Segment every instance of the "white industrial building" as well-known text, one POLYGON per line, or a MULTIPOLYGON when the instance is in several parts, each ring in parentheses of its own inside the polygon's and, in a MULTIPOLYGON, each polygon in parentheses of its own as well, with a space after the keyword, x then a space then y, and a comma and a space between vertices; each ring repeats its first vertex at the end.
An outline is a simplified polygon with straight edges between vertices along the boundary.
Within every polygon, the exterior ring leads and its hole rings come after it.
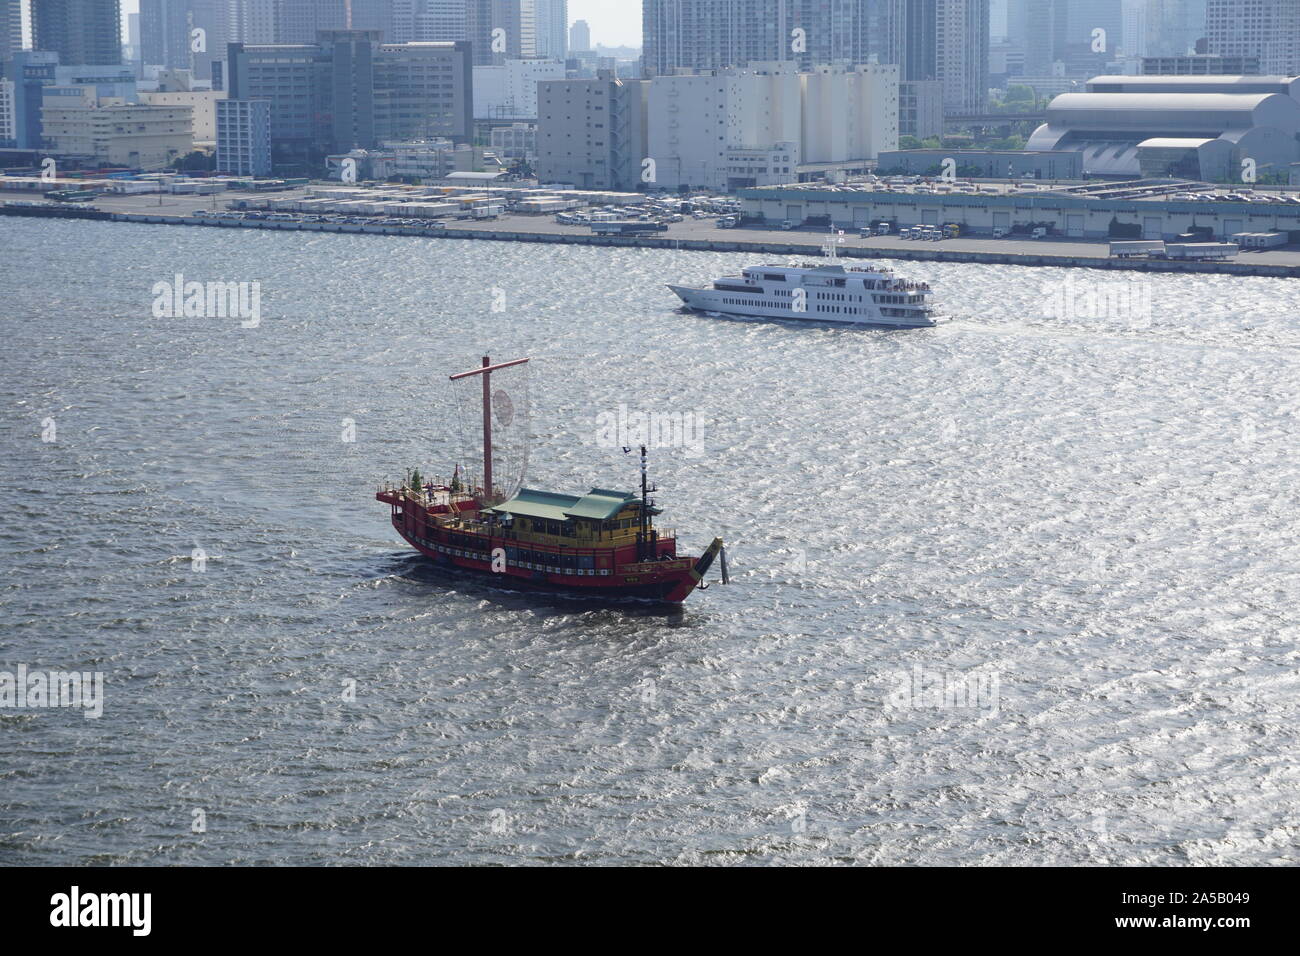
POLYGON ((899 115, 899 88, 897 65, 864 65, 849 69, 818 66, 810 73, 802 75, 804 132, 802 154, 804 163, 836 163, 854 159, 875 158, 881 150, 897 148, 899 115))
POLYGON ((564 63, 558 60, 542 59, 509 59, 498 65, 473 66, 473 105, 476 119, 536 119, 538 115, 538 83, 547 80, 564 79, 566 75, 564 63))
POLYGON ((802 166, 817 164, 823 166, 873 159, 881 150, 897 148, 899 89, 897 66, 816 67, 812 73, 800 73, 793 62, 770 62, 703 73, 655 77, 650 83, 647 124, 649 156, 654 162, 655 185, 670 189, 689 187, 722 190, 796 182, 802 166))
POLYGON ((655 184, 672 190, 686 185, 725 191, 734 178, 751 178, 751 162, 732 149, 758 155, 780 144, 790 144, 790 150, 771 152, 771 161, 753 185, 794 181, 802 137, 801 81, 795 64, 774 62, 699 74, 655 77, 650 83, 647 123, 649 157, 654 161, 655 184))

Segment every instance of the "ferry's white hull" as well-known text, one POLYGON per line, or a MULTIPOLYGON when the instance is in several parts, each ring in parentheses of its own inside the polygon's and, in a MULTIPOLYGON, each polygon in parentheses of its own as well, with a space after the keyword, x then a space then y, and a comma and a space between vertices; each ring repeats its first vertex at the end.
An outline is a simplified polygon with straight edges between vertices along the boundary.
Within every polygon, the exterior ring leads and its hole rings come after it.
POLYGON ((695 311, 741 318, 758 318, 800 322, 893 328, 926 328, 936 326, 943 318, 933 315, 910 318, 884 316, 864 302, 860 312, 854 314, 818 313, 815 306, 804 311, 796 311, 782 305, 769 305, 755 301, 736 303, 737 296, 720 290, 694 288, 669 284, 669 288, 680 298, 687 307, 695 311))

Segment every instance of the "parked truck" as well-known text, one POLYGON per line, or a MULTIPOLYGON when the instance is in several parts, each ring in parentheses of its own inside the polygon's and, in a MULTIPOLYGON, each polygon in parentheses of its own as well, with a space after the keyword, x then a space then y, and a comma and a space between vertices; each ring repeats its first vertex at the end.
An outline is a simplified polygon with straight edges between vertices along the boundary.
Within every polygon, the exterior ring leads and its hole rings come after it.
POLYGON ((92 201, 97 194, 92 190, 61 189, 51 191, 46 193, 46 198, 61 202, 87 202, 92 201))
POLYGON ((1211 242, 1209 243, 1171 243, 1165 245, 1165 258, 1173 260, 1219 260, 1231 258, 1237 255, 1240 247, 1234 243, 1225 243, 1211 242))
POLYGON ((1244 233, 1232 234, 1231 239, 1242 248, 1253 249, 1263 249, 1280 247, 1288 244, 1289 240, 1288 234, 1284 232, 1270 232, 1244 233))
POLYGON ((652 221, 632 220, 617 220, 613 221, 592 222, 591 226, 592 235, 621 235, 625 236, 648 235, 653 233, 667 231, 667 224, 652 221))
POLYGON ((1125 258, 1159 256, 1164 255, 1166 247, 1162 240, 1128 240, 1124 241, 1110 241, 1109 246, 1109 256, 1116 258, 1125 258))

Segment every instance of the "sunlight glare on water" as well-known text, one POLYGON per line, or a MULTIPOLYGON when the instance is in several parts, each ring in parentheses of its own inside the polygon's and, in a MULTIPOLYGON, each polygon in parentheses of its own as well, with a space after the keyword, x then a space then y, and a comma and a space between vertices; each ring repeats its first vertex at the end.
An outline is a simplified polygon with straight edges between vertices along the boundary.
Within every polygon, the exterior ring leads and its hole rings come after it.
POLYGON ((946 263, 894 263, 903 276, 929 280, 952 323, 934 330, 885 333, 683 315, 665 282, 700 283, 754 262, 735 254, 7 220, 2 282, 6 336, 0 665, 103 671, 104 717, 61 710, 0 711, 0 859, 13 863, 480 863, 1263 864, 1296 861, 1298 702, 1300 290, 1292 281, 1187 274, 1150 276, 1150 316, 1045 316, 1043 303, 1065 271, 946 263), (533 358, 531 486, 566 492, 637 487, 635 459, 597 440, 597 416, 627 409, 693 412, 702 422, 700 456, 665 447, 650 456, 663 520, 695 554, 717 534, 727 539, 733 584, 693 594, 682 611, 515 594, 435 571, 396 537, 374 486, 412 466, 448 474, 457 443, 446 376, 483 356, 533 358), (261 281, 262 322, 153 317, 150 287, 173 277, 261 281), (977 678, 995 694, 973 706, 935 706, 906 688, 977 678), (57 442, 41 441, 43 419, 57 421, 57 442), (77 268, 48 269, 50 247, 77 268), (191 832, 193 809, 205 810, 207 832, 191 832))

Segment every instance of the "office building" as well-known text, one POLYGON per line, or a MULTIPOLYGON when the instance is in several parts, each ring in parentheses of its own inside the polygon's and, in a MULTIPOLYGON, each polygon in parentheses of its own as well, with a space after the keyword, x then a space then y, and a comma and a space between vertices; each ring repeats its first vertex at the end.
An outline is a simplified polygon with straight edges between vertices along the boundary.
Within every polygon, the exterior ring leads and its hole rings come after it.
POLYGON ((1137 41, 1141 37, 1128 35, 1130 30, 1137 31, 1141 20, 1135 16, 1133 4, 1144 0, 1012 0, 1008 7, 1008 42, 1023 58, 1023 74, 1038 77, 1061 75, 1078 78, 1104 72, 1108 63, 1123 55, 1140 55, 1131 47, 1130 40, 1137 41))
POLYGON ((212 65, 224 58, 232 9, 239 5, 228 0, 140 0, 140 58, 142 65, 190 70, 195 79, 204 85, 210 84, 213 72, 212 65))
POLYGON ((42 109, 44 88, 55 84, 58 65, 58 54, 41 51, 21 51, 11 54, 10 62, 6 66, 6 78, 12 82, 14 137, 13 147, 21 149, 39 149, 42 145, 42 109))
POLYGON ((474 111, 472 52, 468 40, 450 42, 417 42, 406 44, 381 44, 375 60, 375 127, 377 139, 382 141, 446 138, 459 142, 472 139, 474 111))
POLYGON ((515 122, 507 126, 494 127, 490 133, 490 143, 493 151, 500 160, 521 160, 532 162, 536 156, 536 142, 537 126, 532 123, 515 122))
POLYGON ((568 48, 568 7, 567 0, 534 0, 536 27, 535 54, 540 57, 562 60, 566 57, 568 48))
POLYGON ((13 53, 23 50, 22 0, 0 0, 0 61, 4 61, 13 53))
POLYGON ((40 0, 30 6, 34 50, 58 53, 61 65, 109 65, 122 63, 120 0, 40 0))
POLYGON ((17 108, 14 80, 0 78, 0 148, 15 148, 17 139, 17 108))
POLYGON ((590 27, 586 20, 577 20, 572 25, 569 32, 569 50, 576 52, 586 52, 592 50, 592 44, 590 27))
POLYGON ((879 29, 885 49, 882 62, 898 64, 900 82, 937 81, 942 85, 944 110, 950 113, 977 113, 986 107, 989 82, 989 0, 885 0, 881 9, 879 29))
POLYGON ((792 61, 805 70, 819 64, 868 62, 872 51, 871 5, 865 2, 837 3, 816 0, 642 0, 644 76, 670 75, 682 69, 713 70, 742 66, 757 62, 792 61))
POLYGON ((1146 36, 1146 26, 1147 4, 1146 0, 1123 0, 1122 16, 1123 30, 1121 47, 1125 56, 1144 57, 1149 55, 1146 36))
POLYGON ((1300 75, 1300 0, 1208 0, 1206 7, 1207 53, 1230 57, 1258 57, 1260 72, 1269 75, 1300 75))
POLYGON ((989 13, 988 0, 940 0, 937 4, 935 53, 936 63, 935 79, 942 83, 945 112, 981 112, 987 107, 989 80, 988 60, 989 40, 989 13))
POLYGON ((57 157, 88 163, 146 169, 161 169, 193 150, 189 107, 132 105, 108 101, 102 105, 87 88, 49 87, 45 91, 42 113, 43 135, 50 152, 57 157))
MULTIPOLYGON (((1146 56, 1180 56, 1197 52, 1197 43, 1206 37, 1207 13, 1207 0, 1146 0, 1145 26, 1146 56)), ((1248 0, 1234 0, 1234 5, 1244 4, 1248 0)))
POLYGON ((345 31, 348 27, 348 0, 276 0, 274 15, 275 42, 287 44, 302 44, 315 42, 319 31, 345 31))
POLYGON ((1142 75, 1260 75, 1260 57, 1251 55, 1229 56, 1203 54, 1162 57, 1142 57, 1140 71, 1142 75))
POLYGON ((277 0, 226 0, 227 4, 225 24, 225 33, 227 41, 249 44, 269 44, 279 42, 279 36, 277 28, 277 0))
POLYGON ((510 58, 529 58, 537 55, 536 33, 537 24, 534 0, 466 0, 466 29, 472 45, 474 65, 498 65, 510 58))
POLYGON ((392 42, 422 41, 427 42, 453 42, 469 39, 469 9, 466 0, 423 0, 422 6, 415 0, 409 0, 413 11, 408 24, 405 20, 395 23, 392 42))
POLYGON ((380 43, 380 31, 323 31, 315 44, 271 45, 230 44, 227 84, 230 99, 269 100, 272 148, 275 162, 320 164, 326 154, 341 154, 357 148, 370 149, 381 140, 444 137, 465 140, 473 134, 473 101, 470 47, 468 41, 397 44, 380 43))
POLYGON ((67 66, 60 64, 55 68, 52 86, 88 88, 96 99, 117 99, 132 104, 137 101, 137 82, 134 70, 130 65, 92 65, 88 64, 67 66))
POLYGON ((192 134, 195 143, 205 145, 215 143, 217 138, 217 111, 218 103, 225 98, 225 92, 218 90, 180 90, 141 91, 138 95, 139 102, 144 105, 188 107, 191 111, 192 134))
POLYGON ((320 161, 322 154, 374 144, 374 49, 378 44, 378 31, 324 31, 319 36, 320 43, 257 45, 236 43, 229 46, 227 89, 230 100, 269 100, 273 151, 277 161, 320 161))
POLYGON ((538 85, 538 120, 536 138, 537 161, 536 170, 539 181, 570 183, 580 188, 632 191, 642 183, 643 160, 647 157, 646 109, 649 83, 639 80, 620 80, 606 69, 593 79, 562 79, 542 81, 538 85))
POLYGON ((140 0, 140 59, 146 65, 185 68, 189 67, 189 3, 176 0, 140 0))
POLYGON ((321 48, 313 44, 287 45, 262 45, 231 43, 224 77, 229 100, 263 100, 268 102, 273 153, 275 162, 302 162, 317 159, 330 149, 335 138, 328 126, 325 106, 327 69, 321 48))
POLYGON ((898 136, 911 136, 921 139, 942 136, 944 121, 943 98, 943 84, 936 80, 901 81, 899 88, 898 136))
POLYGON ((240 176, 269 176, 272 170, 271 145, 271 108, 269 102, 262 100, 238 100, 222 99, 215 103, 216 129, 216 158, 218 171, 240 176))

